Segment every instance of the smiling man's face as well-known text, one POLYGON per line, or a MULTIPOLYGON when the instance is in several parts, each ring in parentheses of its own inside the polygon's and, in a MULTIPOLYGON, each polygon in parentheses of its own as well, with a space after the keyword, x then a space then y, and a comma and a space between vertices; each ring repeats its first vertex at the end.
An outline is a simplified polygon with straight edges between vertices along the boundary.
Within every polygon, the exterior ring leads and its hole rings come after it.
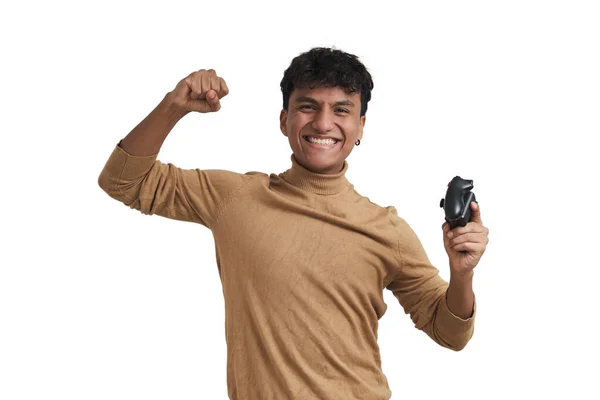
POLYGON ((356 141, 362 139, 364 125, 366 117, 360 115, 361 108, 360 93, 348 94, 338 87, 317 87, 312 89, 308 88, 295 88, 289 98, 288 110, 282 110, 280 116, 280 128, 283 134, 287 136, 295 157, 298 162, 306 168, 314 172, 326 174, 334 174, 341 171, 345 160, 353 149, 356 141), (310 143, 310 139, 320 139, 320 143, 310 143))

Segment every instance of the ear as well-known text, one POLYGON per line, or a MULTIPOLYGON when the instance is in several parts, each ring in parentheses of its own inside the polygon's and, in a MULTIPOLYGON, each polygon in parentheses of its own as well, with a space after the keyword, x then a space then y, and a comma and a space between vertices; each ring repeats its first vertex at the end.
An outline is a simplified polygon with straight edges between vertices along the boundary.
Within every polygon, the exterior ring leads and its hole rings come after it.
POLYGON ((362 140, 363 133, 363 129, 366 122, 366 115, 364 115, 360 117, 360 122, 359 135, 358 139, 361 140, 362 140))
POLYGON ((280 129, 284 136, 287 136, 287 111, 284 109, 282 109, 280 115, 280 129))

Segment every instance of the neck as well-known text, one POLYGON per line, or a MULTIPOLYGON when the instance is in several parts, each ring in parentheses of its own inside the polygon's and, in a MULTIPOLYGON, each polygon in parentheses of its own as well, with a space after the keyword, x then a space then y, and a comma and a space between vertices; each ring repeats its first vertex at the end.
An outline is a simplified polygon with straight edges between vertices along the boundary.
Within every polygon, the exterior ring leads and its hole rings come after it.
POLYGON ((347 180, 345 174, 348 168, 348 164, 345 160, 341 169, 335 173, 322 173, 311 170, 299 163, 292 153, 291 157, 292 167, 280 175, 285 181, 305 191, 321 195, 328 195, 337 194, 354 186, 347 180))

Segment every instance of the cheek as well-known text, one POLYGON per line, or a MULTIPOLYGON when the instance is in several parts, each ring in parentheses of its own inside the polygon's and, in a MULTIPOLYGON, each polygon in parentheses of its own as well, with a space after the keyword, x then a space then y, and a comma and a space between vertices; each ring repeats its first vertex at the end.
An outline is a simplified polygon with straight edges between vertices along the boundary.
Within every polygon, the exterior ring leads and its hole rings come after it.
POLYGON ((288 125, 287 123, 288 131, 288 132, 295 135, 302 131, 304 127, 310 124, 310 120, 308 118, 296 117, 288 120, 288 125))
POLYGON ((355 137, 357 137, 360 131, 360 124, 355 123, 355 121, 349 121, 339 125, 340 126, 347 137, 349 139, 355 137))

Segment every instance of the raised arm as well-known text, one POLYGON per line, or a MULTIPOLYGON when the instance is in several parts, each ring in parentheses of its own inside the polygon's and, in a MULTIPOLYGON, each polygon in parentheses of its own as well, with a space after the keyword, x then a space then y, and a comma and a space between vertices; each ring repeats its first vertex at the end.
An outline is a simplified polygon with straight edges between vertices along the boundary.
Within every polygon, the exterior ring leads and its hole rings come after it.
POLYGON ((149 156, 158 154, 165 139, 179 120, 189 113, 194 111, 202 113, 215 112, 221 108, 220 99, 228 94, 229 90, 223 78, 218 77, 213 69, 195 71, 179 82, 173 91, 169 92, 154 110, 131 131, 120 143, 120 147, 129 154, 135 156, 149 156))
POLYGON ((173 219, 197 222, 210 228, 233 195, 251 178, 246 175, 224 170, 181 169, 171 164, 165 164, 157 160, 158 153, 165 139, 179 120, 190 112, 206 113, 219 111, 221 105, 219 100, 230 92, 224 80, 216 75, 215 70, 200 70, 191 74, 179 82, 173 91, 168 93, 156 108, 123 139, 117 144, 98 178, 99 185, 110 196, 145 214, 155 214, 173 219))

